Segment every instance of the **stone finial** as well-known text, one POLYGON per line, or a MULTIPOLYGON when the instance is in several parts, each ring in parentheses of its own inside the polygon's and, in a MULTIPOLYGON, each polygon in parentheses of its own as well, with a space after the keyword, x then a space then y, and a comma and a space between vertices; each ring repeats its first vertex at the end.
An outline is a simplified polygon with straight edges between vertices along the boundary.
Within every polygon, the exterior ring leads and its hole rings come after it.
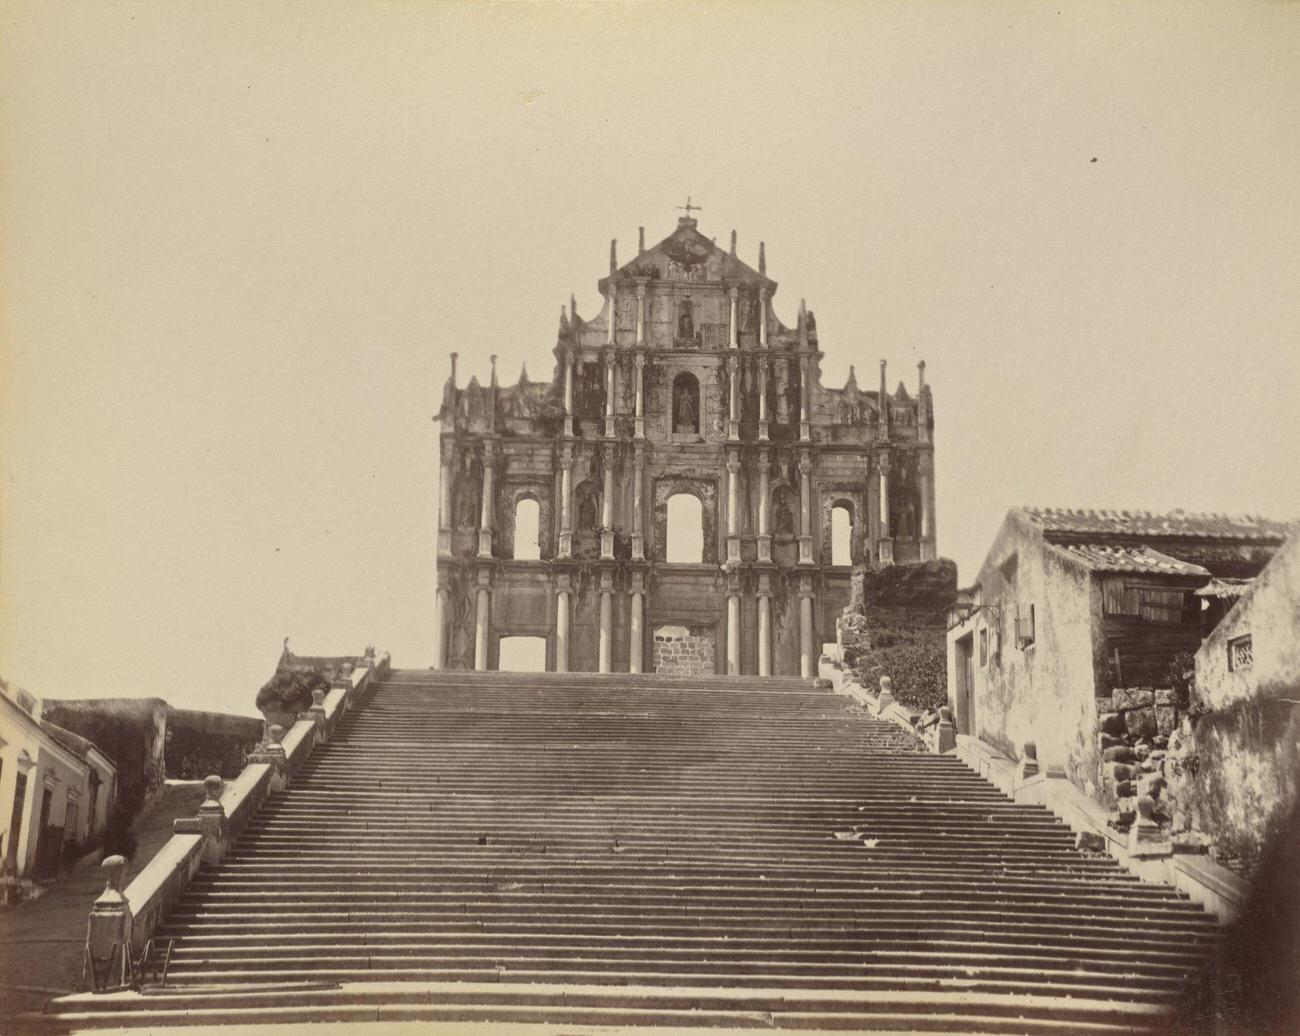
POLYGON ((268 739, 271 744, 280 745, 283 739, 285 732, 284 728, 278 724, 270 724, 268 731, 268 739))
POLYGON ((760 274, 765 275, 766 273, 766 266, 765 243, 766 242, 760 241, 758 268, 760 274))
POLYGON ((101 863, 101 869, 105 875, 106 883, 104 890, 101 894, 98 901, 117 901, 122 899, 121 892, 121 884, 126 865, 126 859, 119 854, 105 857, 101 863))
POLYGON ((644 253, 645 249, 645 227, 641 225, 638 229, 639 233, 638 242, 638 254, 644 253))
POLYGON ((220 805, 219 801, 224 788, 224 781, 222 777, 216 774, 207 776, 203 781, 206 793, 206 797, 205 802, 201 805, 206 806, 210 804, 220 805))
POLYGON ((325 697, 325 690, 318 688, 311 691, 312 701, 312 707, 323 706, 325 697))
MULTIPOLYGON (((454 351, 450 353, 450 362, 451 366, 450 381, 453 389, 457 387, 456 383, 457 379, 457 367, 458 353, 454 351)), ((286 647, 287 645, 287 637, 286 639, 286 647)))
POLYGON ((731 231, 730 244, 730 255, 734 257, 737 253, 737 233, 734 227, 731 231))
POLYGON ((497 372, 496 368, 497 358, 497 354, 491 354, 489 358, 490 360, 490 387, 495 388, 498 386, 497 372))
POLYGON ((612 239, 610 243, 610 274, 616 273, 618 267, 617 258, 617 239, 612 239))
POLYGON ((576 325, 577 318, 576 303, 576 296, 571 293, 569 303, 570 321, 576 325))
POLYGON ((918 369, 918 395, 924 394, 925 386, 925 376, 926 364, 924 360, 920 360, 917 365, 918 369))
POLYGON ((877 707, 878 711, 883 711, 889 706, 895 704, 896 701, 892 692, 892 680, 890 676, 885 675, 880 677, 879 682, 880 691, 877 703, 877 707))

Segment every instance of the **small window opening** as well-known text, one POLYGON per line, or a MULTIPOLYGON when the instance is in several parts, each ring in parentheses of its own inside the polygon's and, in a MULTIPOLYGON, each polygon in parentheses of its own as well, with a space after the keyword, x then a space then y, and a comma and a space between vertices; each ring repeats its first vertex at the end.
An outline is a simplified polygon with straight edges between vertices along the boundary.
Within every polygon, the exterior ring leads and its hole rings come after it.
POLYGON ((537 500, 523 496, 516 503, 514 525, 514 558, 520 560, 540 560, 539 521, 539 506, 537 500))
POLYGON ((831 564, 835 566, 847 566, 852 564, 852 544, 853 518, 851 509, 843 504, 837 504, 831 510, 831 564))

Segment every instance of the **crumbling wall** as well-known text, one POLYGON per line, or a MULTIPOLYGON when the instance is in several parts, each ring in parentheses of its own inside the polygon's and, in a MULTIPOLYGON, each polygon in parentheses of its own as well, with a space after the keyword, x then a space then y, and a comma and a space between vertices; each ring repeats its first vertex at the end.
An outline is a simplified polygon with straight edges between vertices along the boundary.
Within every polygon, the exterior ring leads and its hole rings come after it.
POLYGON ((854 571, 850 589, 850 602, 836 624, 842 663, 853 671, 862 686, 877 687, 881 676, 890 676, 897 701, 919 710, 937 708, 946 703, 946 618, 957 594, 957 575, 955 563, 943 559, 915 564, 874 567, 860 564, 854 571))
POLYGON ((263 721, 256 718, 169 708, 167 718, 166 753, 166 775, 171 778, 200 780, 213 773, 230 779, 238 776, 244 765, 246 757, 257 745, 261 737, 263 721))

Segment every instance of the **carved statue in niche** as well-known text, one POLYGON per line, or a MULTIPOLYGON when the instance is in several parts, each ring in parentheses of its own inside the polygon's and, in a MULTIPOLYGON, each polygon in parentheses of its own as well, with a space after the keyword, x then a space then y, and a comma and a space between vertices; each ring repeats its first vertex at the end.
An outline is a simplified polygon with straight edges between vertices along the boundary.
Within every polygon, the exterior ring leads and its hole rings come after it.
POLYGON ((905 495, 899 508, 896 535, 901 538, 915 538, 915 507, 910 493, 905 495))
POLYGON ((581 492, 578 508, 578 529, 583 530, 595 530, 597 526, 597 512, 594 494, 587 488, 581 492))
POLYGON ((470 458, 466 457, 465 468, 457 484, 456 505, 456 526, 464 528, 477 528, 479 524, 482 490, 476 466, 470 458))
POLYGON ((680 300, 677 333, 677 339, 692 340, 695 336, 693 301, 687 297, 680 300))
POLYGON ((790 403, 788 386, 782 385, 778 391, 776 410, 776 421, 780 424, 787 424, 790 419, 790 403))
POLYGON ((673 420, 672 425, 674 433, 699 433, 699 381, 690 373, 684 371, 673 380, 673 420))
POLYGON ((788 499, 789 494, 783 489, 779 489, 776 495, 776 500, 774 520, 774 531, 777 536, 793 536, 793 517, 788 499))

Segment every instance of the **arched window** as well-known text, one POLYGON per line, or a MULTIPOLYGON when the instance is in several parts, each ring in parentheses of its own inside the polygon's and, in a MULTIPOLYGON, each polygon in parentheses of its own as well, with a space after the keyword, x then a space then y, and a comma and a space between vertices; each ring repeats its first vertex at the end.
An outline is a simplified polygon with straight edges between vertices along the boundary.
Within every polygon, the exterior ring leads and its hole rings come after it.
POLYGON ((540 560, 539 523, 539 503, 530 497, 521 497, 516 501, 514 521, 514 558, 520 560, 540 560))
POLYGON ((699 433, 700 425, 700 394, 698 379, 690 372, 682 372, 676 376, 673 383, 671 421, 673 433, 699 433))
POLYGON ((667 501, 666 540, 666 560, 670 563, 694 564, 703 562, 704 543, 703 538, 703 511, 701 501, 691 493, 680 493, 669 497, 667 501))
POLYGON ((852 542, 853 520, 852 510, 847 504, 837 503, 831 510, 831 564, 837 566, 852 565, 852 542))
POLYGON ((546 672, 546 638, 539 636, 502 636, 498 642, 498 670, 518 672, 546 672))

